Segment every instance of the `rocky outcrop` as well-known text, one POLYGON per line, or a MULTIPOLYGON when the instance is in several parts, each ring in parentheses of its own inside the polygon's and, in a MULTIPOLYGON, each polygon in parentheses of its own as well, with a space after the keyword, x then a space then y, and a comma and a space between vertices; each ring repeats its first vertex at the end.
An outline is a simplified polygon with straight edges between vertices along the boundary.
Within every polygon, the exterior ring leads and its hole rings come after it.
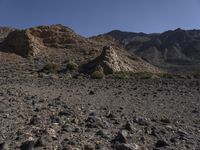
POLYGON ((106 74, 112 74, 118 72, 154 72, 156 69, 152 66, 148 65, 140 59, 135 57, 135 60, 131 60, 130 57, 123 56, 120 52, 120 50, 117 54, 117 50, 110 46, 105 46, 103 49, 102 53, 100 55, 90 62, 86 64, 85 64, 83 68, 88 72, 92 72, 96 70, 101 70, 106 74), (119 52, 120 54, 119 56, 119 52), (148 66, 145 66, 146 65, 148 66))
POLYGON ((115 72, 126 71, 132 71, 132 69, 131 67, 127 65, 121 60, 120 59, 117 54, 113 48, 114 47, 109 46, 105 46, 103 49, 102 53, 97 57, 93 60, 84 66, 84 68, 87 68, 87 71, 91 72, 97 69, 99 69, 101 68, 105 74, 111 74, 115 72))
POLYGON ((29 30, 25 30, 21 31, 17 30, 15 31, 10 33, 3 43, 4 47, 6 47, 6 51, 7 49, 10 53, 11 52, 15 53, 24 57, 31 56, 29 55, 33 56, 37 55, 40 51, 40 50, 44 48, 44 46, 41 40, 41 39, 38 38, 33 36, 30 32, 29 30))
POLYGON ((74 45, 78 43, 84 42, 84 40, 81 36, 77 35, 74 31, 68 28, 61 25, 54 25, 50 26, 41 26, 28 29, 24 30, 17 30, 10 33, 4 41, 3 43, 4 49, 22 56, 25 57, 38 55, 39 53, 47 48, 63 48, 61 49, 67 48, 71 48, 73 44, 74 45))

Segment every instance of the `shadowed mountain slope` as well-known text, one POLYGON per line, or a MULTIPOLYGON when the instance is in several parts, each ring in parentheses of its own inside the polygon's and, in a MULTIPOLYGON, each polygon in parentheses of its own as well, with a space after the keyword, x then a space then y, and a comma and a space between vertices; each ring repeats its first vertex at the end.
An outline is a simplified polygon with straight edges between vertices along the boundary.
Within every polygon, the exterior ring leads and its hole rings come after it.
POLYGON ((200 30, 187 30, 177 29, 173 31, 169 31, 159 34, 150 34, 138 33, 124 32, 116 30, 110 32, 105 35, 107 35, 111 36, 117 40, 123 47, 129 51, 133 52, 138 56, 149 62, 154 65, 159 66, 157 67, 167 68, 168 70, 172 70, 176 69, 181 70, 188 70, 186 69, 192 70, 199 69, 200 71, 200 30))

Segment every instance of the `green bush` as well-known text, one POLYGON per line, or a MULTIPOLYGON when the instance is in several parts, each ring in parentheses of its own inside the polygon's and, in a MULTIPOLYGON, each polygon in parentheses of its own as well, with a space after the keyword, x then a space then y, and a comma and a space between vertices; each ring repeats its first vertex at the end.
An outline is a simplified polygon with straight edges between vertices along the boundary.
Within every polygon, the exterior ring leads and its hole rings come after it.
POLYGON ((43 30, 48 29, 50 28, 47 26, 38 26, 38 28, 43 30))
POLYGON ((151 79, 153 75, 152 73, 146 72, 141 72, 135 73, 130 71, 126 71, 124 72, 119 72, 115 73, 114 77, 120 79, 127 79, 131 78, 142 79, 151 79))
POLYGON ((38 72, 48 73, 46 74, 52 73, 56 73, 57 71, 58 66, 55 64, 53 63, 51 63, 46 65, 38 72))
POLYGON ((72 70, 77 70, 79 66, 74 62, 73 61, 69 61, 67 65, 67 69, 72 70))
POLYGON ((114 77, 118 79, 126 79, 130 78, 130 73, 128 72, 119 72, 115 74, 114 73, 114 77))
POLYGON ((136 78, 141 79, 151 79, 153 75, 152 73, 146 72, 137 72, 139 73, 135 73, 132 75, 136 78))
POLYGON ((94 71, 91 76, 92 79, 104 79, 105 78, 105 74, 101 71, 94 71))
POLYGON ((170 79, 174 78, 174 75, 169 73, 161 73, 157 75, 161 78, 165 78, 170 79))

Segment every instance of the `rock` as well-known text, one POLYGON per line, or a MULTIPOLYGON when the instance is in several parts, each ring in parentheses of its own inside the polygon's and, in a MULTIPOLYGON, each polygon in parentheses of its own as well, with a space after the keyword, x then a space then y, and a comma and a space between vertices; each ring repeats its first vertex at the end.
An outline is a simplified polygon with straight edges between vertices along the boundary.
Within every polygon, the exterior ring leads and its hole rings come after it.
POLYGON ((149 120, 150 122, 150 120, 146 118, 139 117, 135 117, 134 119, 134 123, 135 122, 140 125, 145 126, 151 125, 150 124, 149 120))
POLYGON ((178 135, 188 137, 186 136, 190 136, 189 135, 187 132, 180 129, 177 131, 177 133, 178 135))
POLYGON ((5 46, 11 48, 8 50, 24 57, 32 56, 36 56, 43 50, 47 47, 62 48, 67 48, 69 43, 70 44, 74 44, 78 41, 82 41, 83 43, 83 39, 75 33, 70 29, 61 25, 53 25, 49 26, 42 26, 28 29, 24 30, 16 30, 10 33, 3 42, 5 46), (67 36, 67 40, 66 42, 66 38, 67 36))
POLYGON ((35 143, 35 146, 33 147, 40 147, 45 146, 52 142, 53 141, 51 137, 47 135, 45 136, 43 136, 39 137, 35 143))
POLYGON ((30 120, 29 125, 40 125, 41 123, 41 118, 40 118, 36 115, 34 115, 30 120))
POLYGON ((109 112, 106 117, 111 119, 115 119, 116 118, 114 114, 111 112, 109 112))
POLYGON ((133 124, 129 121, 126 121, 128 122, 124 125, 124 129, 125 129, 129 131, 133 131, 135 129, 133 124))
POLYGON ((40 137, 36 142, 34 147, 40 147, 45 145, 45 143, 44 138, 40 137))
POLYGON ((109 137, 108 133, 103 130, 100 130, 96 132, 97 137, 98 136, 101 136, 103 138, 108 139, 109 137))
POLYGON ((78 133, 80 133, 82 131, 81 128, 77 127, 76 127, 73 132, 78 133))
MULTIPOLYGON (((75 148, 72 147, 72 146, 69 146, 69 145, 65 146, 64 148, 62 148, 62 150, 75 150, 75 148)), ((79 150, 79 149, 76 149, 76 150, 79 150)))
POLYGON ((170 137, 170 142, 175 143, 177 141, 177 137, 172 137, 171 139, 170 137))
POLYGON ((158 140, 155 145, 155 147, 165 147, 170 145, 164 140, 158 140))
POLYGON ((69 116, 73 113, 71 111, 67 110, 62 110, 64 111, 60 111, 58 115, 61 116, 69 116))
POLYGON ((159 137, 165 134, 167 133, 165 132, 167 132, 165 128, 161 127, 157 127, 153 126, 153 128, 152 126, 150 130, 149 128, 149 131, 150 135, 157 137, 159 137))
POLYGON ((60 150, 62 147, 62 150, 69 150, 73 149, 73 146, 77 144, 75 142, 73 143, 67 138, 65 138, 60 144, 60 148, 61 146, 60 150))
POLYGON ((22 143, 20 148, 22 149, 20 150, 33 150, 35 142, 33 141, 35 140, 28 140, 22 143))
POLYGON ((0 150, 9 150, 9 147, 7 143, 1 143, 0 146, 0 150))
POLYGON ((74 130, 74 129, 71 125, 67 124, 66 124, 62 126, 62 131, 69 132, 75 131, 74 130))
POLYGON ((57 138, 56 133, 56 131, 55 130, 51 128, 47 128, 46 132, 49 134, 47 135, 49 135, 53 138, 57 138))
POLYGON ((75 118, 71 120, 71 123, 73 123, 77 125, 79 124, 79 119, 75 118))
POLYGON ((170 119, 166 118, 162 118, 160 121, 163 123, 168 124, 170 123, 170 119))
POLYGON ((114 146, 115 148, 115 150, 140 150, 140 147, 136 144, 129 144, 119 143, 114 146))
POLYGON ((60 124, 60 118, 57 116, 51 116, 50 119, 52 124, 60 124))
POLYGON ((109 148, 102 144, 96 144, 95 149, 98 150, 109 150, 109 148))
POLYGON ((109 123, 96 116, 89 116, 85 122, 86 122, 86 127, 91 128, 104 128, 104 129, 109 127, 109 123))
POLYGON ((94 91, 90 91, 89 94, 90 95, 94 95, 95 94, 94 91))
POLYGON ((128 134, 126 130, 121 130, 123 131, 119 131, 117 135, 113 141, 114 143, 118 143, 116 142, 121 143, 127 143, 127 138, 128 134))
POLYGON ((84 150, 95 150, 95 147, 91 144, 88 144, 84 145, 84 150))
POLYGON ((101 68, 102 71, 106 74, 111 74, 116 72, 125 71, 133 71, 133 69, 130 65, 126 63, 122 60, 119 57, 116 51, 113 47, 109 46, 105 46, 100 56, 97 57, 93 60, 87 64, 85 64, 83 68, 85 68, 84 70, 88 71, 89 70, 91 72, 95 72, 93 71, 97 69, 95 68, 101 68))

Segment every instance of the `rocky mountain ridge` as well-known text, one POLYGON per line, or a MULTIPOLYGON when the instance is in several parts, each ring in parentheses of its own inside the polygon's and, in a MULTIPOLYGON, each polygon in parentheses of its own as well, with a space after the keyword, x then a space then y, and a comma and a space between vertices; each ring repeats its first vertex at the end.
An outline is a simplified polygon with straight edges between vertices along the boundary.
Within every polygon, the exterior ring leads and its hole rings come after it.
POLYGON ((200 68, 200 30, 183 30, 179 28, 179 29, 167 31, 163 33, 158 34, 158 33, 154 34, 136 33, 128 32, 124 32, 117 30, 112 31, 104 35, 108 35, 111 36, 117 40, 124 48, 142 58, 150 63, 159 67, 166 68, 170 70, 173 70, 173 68, 179 69, 183 69, 185 72, 185 69, 193 70, 198 69, 200 68))

